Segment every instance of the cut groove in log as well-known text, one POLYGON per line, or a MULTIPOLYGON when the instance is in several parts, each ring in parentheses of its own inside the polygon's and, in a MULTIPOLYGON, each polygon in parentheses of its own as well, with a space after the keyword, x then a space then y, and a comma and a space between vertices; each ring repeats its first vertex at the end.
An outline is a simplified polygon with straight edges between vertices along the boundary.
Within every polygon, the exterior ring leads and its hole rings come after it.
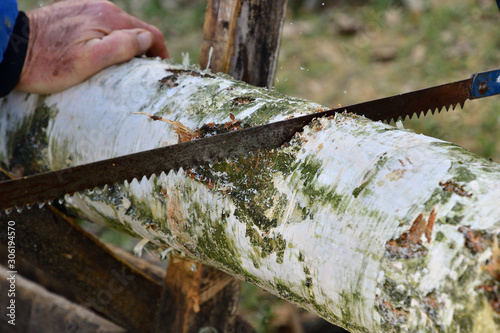
MULTIPOLYGON (((149 239, 162 248, 173 247, 196 260, 213 266, 258 285, 353 332, 385 332, 395 330, 405 332, 494 332, 499 330, 498 318, 499 258, 496 239, 500 224, 500 166, 453 144, 347 114, 338 114, 332 118, 315 120, 282 149, 235 157, 229 160, 158 175, 67 198, 68 206, 91 220, 149 239)), ((0 156, 5 165, 13 155, 28 165, 37 164, 40 169, 56 169, 179 142, 177 136, 167 125, 132 112, 145 112, 177 121, 194 130, 207 125, 215 132, 233 116, 244 126, 252 126, 320 109, 319 105, 234 81, 226 77, 185 70, 159 61, 136 59, 129 63, 109 68, 83 84, 56 95, 41 97, 15 93, 2 100, 0 116, 0 156), (177 85, 162 85, 162 79, 174 75, 177 85), (26 145, 25 136, 32 132, 42 133, 26 145)))

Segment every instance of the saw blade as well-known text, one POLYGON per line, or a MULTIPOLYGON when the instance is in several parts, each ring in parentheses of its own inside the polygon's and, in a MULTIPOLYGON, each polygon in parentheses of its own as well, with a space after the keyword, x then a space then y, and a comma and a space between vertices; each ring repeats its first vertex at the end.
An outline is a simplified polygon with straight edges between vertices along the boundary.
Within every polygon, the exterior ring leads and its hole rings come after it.
POLYGON ((446 109, 455 108, 458 104, 463 108, 464 104, 470 97, 472 78, 460 81, 402 94, 380 99, 354 105, 344 108, 346 111, 365 116, 373 120, 381 120, 386 121, 410 118, 414 115, 418 116, 423 113, 425 115, 429 112, 441 111, 444 107, 446 109))
POLYGON ((185 169, 208 162, 245 154, 254 151, 277 148, 291 140, 294 135, 315 118, 331 116, 339 112, 354 113, 375 120, 388 121, 437 110, 453 108, 457 105, 463 106, 466 100, 488 96, 500 93, 500 69, 473 75, 472 78, 421 90, 329 110, 263 125, 204 138, 87 164, 21 178, 0 183, 0 208, 7 209, 40 202, 49 202, 54 198, 88 189, 92 189, 126 181, 130 181, 172 170, 185 169))

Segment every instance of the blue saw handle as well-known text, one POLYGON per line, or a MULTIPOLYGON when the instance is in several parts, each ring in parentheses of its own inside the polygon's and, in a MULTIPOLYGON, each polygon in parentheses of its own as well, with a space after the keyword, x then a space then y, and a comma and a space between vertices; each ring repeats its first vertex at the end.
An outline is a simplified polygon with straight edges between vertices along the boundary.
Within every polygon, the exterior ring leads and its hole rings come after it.
MULTIPOLYGON (((472 75, 471 96, 470 98, 473 99, 485 97, 500 94, 500 69, 479 73, 472 75)), ((500 0, 497 0, 499 4, 500 0)))
POLYGON ((500 12, 500 0, 496 0, 497 5, 499 9, 500 12))

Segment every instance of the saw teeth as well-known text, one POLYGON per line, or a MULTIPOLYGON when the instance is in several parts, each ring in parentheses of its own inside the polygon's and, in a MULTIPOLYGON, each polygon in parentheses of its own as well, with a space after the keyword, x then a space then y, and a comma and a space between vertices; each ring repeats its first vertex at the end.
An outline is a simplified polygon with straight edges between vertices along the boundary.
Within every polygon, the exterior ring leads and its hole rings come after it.
POLYGON ((6 215, 10 215, 11 211, 12 213, 12 208, 5 208, 4 211, 6 214, 6 215))
POLYGON ((43 208, 45 206, 45 202, 38 202, 37 204, 39 209, 43 208))
POLYGON ((131 182, 131 186, 135 187, 138 186, 139 186, 139 182, 135 177, 131 182))
POLYGON ((18 214, 22 213, 24 207, 22 206, 15 206, 17 213, 20 213, 18 214))

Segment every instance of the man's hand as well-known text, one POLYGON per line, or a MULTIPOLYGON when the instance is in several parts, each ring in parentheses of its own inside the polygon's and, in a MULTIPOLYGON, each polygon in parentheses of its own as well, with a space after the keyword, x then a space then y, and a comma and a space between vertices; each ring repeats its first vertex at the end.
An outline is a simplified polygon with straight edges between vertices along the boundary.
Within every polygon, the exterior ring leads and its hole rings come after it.
POLYGON ((158 56, 162 58, 167 58, 168 54, 162 33, 156 28, 143 22, 136 18, 127 14, 109 1, 101 0, 70 0, 39 8, 27 13, 30 23, 30 35, 27 55, 18 85, 16 89, 31 93, 46 94, 60 91, 81 82, 105 68, 115 64, 125 62, 134 57, 145 53, 149 56, 158 56))

